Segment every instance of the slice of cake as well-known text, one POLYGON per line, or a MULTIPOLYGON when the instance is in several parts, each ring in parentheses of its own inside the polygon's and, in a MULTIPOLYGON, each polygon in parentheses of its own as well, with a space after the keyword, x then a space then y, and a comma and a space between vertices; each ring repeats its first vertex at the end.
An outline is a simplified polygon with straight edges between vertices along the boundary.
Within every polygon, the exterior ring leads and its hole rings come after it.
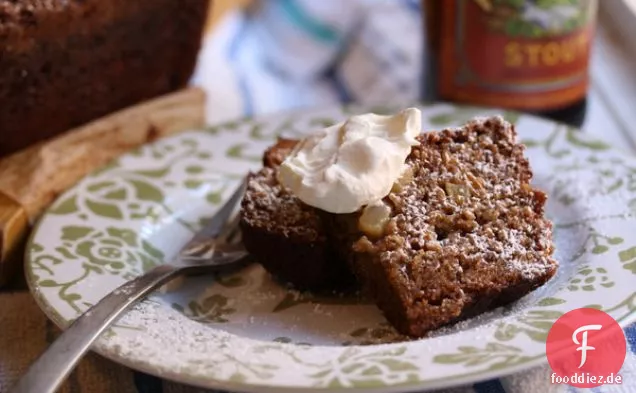
POLYGON ((249 176, 245 197, 242 202, 240 226, 245 247, 270 274, 298 289, 324 291, 339 289, 351 285, 355 280, 345 261, 339 257, 328 238, 324 227, 323 220, 315 208, 307 205, 278 183, 277 176, 279 166, 298 141, 279 140, 277 144, 265 152, 263 159, 263 169, 249 176))
POLYGON ((419 137, 420 144, 413 147, 406 161, 407 171, 383 202, 385 214, 368 214, 361 212, 345 215, 330 215, 330 230, 338 235, 339 250, 349 257, 355 274, 373 296, 377 304, 391 323, 402 333, 419 337, 431 330, 458 320, 513 301, 542 285, 556 273, 557 263, 552 258, 551 224, 543 215, 546 195, 529 185, 532 174, 528 161, 524 157, 524 147, 516 142, 516 132, 512 126, 499 117, 472 121, 461 129, 427 133, 419 137))

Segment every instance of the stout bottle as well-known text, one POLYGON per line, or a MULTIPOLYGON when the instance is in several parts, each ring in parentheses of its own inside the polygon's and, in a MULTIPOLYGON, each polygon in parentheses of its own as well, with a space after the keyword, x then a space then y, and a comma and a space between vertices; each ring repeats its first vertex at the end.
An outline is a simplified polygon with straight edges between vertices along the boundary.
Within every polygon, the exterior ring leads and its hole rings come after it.
POLYGON ((429 98, 479 105, 516 109, 541 115, 577 126, 581 125, 585 117, 589 59, 596 21, 598 0, 423 0, 428 48, 428 60, 425 84, 429 98))

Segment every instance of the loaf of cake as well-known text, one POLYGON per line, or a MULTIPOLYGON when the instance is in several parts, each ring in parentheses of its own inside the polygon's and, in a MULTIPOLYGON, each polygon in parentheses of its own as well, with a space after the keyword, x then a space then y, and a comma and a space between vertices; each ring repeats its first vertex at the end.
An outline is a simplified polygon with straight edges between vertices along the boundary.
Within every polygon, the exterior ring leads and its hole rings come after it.
POLYGON ((0 157, 16 151, 33 143, 125 107, 178 89, 186 85, 194 68, 207 15, 208 0, 189 0, 185 1, 163 0, 141 1, 117 0, 0 0, 0 111, 0 157))
POLYGON ((550 221, 544 217, 545 194, 530 185, 532 174, 522 145, 517 143, 514 127, 499 117, 473 121, 458 129, 422 134, 406 159, 406 170, 381 203, 382 207, 368 206, 354 213, 334 214, 306 205, 277 182, 276 169, 295 143, 291 141, 280 142, 266 153, 264 169, 251 177, 243 205, 243 232, 246 246, 273 275, 295 283, 328 286, 342 277, 349 277, 351 271, 377 304, 391 324, 404 334, 419 338, 434 329, 516 300, 548 281, 556 272, 557 262, 551 257, 553 250, 550 221), (375 214, 365 214, 369 208, 376 209, 375 214))

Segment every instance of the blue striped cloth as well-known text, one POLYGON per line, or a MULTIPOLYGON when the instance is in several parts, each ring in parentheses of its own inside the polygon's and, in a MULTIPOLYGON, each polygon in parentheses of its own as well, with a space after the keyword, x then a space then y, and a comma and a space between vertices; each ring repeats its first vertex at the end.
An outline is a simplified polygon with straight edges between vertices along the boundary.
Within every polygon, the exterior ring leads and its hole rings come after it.
POLYGON ((337 0, 308 1, 294 0, 270 0, 258 2, 258 8, 247 16, 234 33, 226 53, 235 69, 243 105, 243 114, 248 115, 285 109, 326 105, 340 102, 381 103, 388 98, 415 101, 420 95, 420 74, 422 67, 421 34, 423 30, 417 1, 337 0))
MULTIPOLYGON (((217 114, 223 113, 228 117, 245 116, 306 107, 326 106, 349 101, 371 104, 413 102, 421 98, 423 61, 422 44, 424 30, 418 0, 261 0, 246 13, 231 16, 232 22, 222 24, 214 39, 220 42, 212 52, 225 56, 232 71, 225 79, 206 67, 214 68, 218 59, 203 62, 198 73, 201 78, 216 78, 208 82, 213 112, 217 114), (226 106, 229 100, 241 108, 237 112, 226 106), (227 90, 218 86, 228 82, 227 90)), ((448 393, 515 393, 572 392, 577 390, 565 385, 551 385, 549 377, 551 370, 545 367, 491 381, 445 390, 448 393)), ((626 330, 630 350, 621 373, 625 382, 620 386, 605 386, 587 391, 602 393, 611 392, 636 392, 636 324, 626 330)), ((211 120, 222 120, 214 114, 211 120)))

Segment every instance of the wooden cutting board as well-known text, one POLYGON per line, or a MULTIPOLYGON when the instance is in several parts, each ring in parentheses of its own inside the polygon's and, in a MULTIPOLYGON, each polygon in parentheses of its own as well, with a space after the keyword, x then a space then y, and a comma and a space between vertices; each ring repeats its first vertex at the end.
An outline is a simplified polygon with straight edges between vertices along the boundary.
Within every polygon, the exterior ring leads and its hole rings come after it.
POLYGON ((23 248, 31 226, 43 211, 56 197, 83 177, 123 153, 159 138, 204 125, 205 94, 201 89, 189 88, 112 114, 67 132, 51 140, 39 144, 0 160, 0 287, 5 286, 22 266, 23 248))

